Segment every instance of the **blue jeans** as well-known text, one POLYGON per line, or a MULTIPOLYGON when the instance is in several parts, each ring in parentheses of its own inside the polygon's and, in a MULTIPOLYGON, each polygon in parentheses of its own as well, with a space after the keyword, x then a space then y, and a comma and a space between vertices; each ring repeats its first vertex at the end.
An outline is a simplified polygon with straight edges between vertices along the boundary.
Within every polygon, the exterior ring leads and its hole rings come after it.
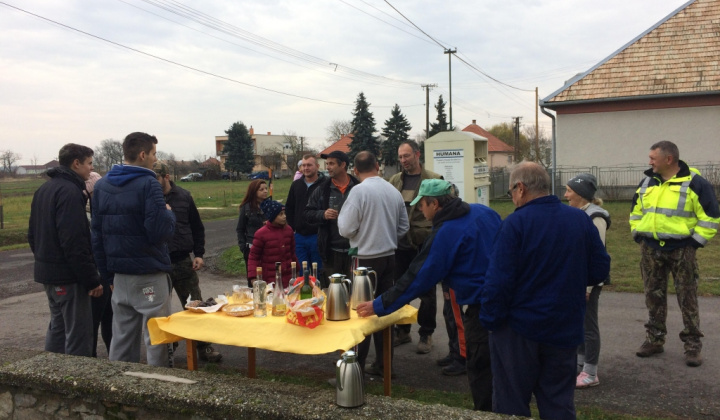
MULTIPOLYGON (((318 277, 322 277, 322 261, 319 253, 317 239, 317 234, 309 235, 303 235, 296 233, 294 234, 296 246, 296 255, 299 262, 308 261, 308 266, 311 267, 311 262, 316 262, 318 265, 318 277)), ((328 283, 327 279, 321 279, 322 284, 324 285, 328 283)))

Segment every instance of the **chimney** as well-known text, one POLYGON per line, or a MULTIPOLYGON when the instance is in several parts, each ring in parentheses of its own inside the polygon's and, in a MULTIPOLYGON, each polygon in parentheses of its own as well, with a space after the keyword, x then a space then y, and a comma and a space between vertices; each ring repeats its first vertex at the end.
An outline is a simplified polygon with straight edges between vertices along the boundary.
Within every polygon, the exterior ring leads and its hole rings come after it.
POLYGON ((249 133, 251 136, 254 135, 254 129, 252 125, 251 126, 249 130, 249 133))
POLYGON ((271 132, 267 132, 267 135, 270 136, 271 134, 271 132))
POLYGON ((474 125, 476 125, 476 121, 474 118, 472 121, 473 126, 474 125))

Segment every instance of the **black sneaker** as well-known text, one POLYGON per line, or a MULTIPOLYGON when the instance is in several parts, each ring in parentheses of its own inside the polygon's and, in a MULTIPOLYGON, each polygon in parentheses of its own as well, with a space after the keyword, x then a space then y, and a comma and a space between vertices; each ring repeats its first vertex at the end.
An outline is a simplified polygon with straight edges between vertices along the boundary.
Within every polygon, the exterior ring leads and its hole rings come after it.
POLYGON ((467 373, 466 365, 463 363, 457 361, 453 361, 451 365, 447 366, 442 369, 442 374, 448 376, 456 376, 463 375, 467 373))
MULTIPOLYGON (((365 368, 365 373, 369 375, 384 377, 384 371, 383 367, 380 367, 373 363, 371 365, 365 368)), ((394 379, 396 378, 396 373, 395 375, 394 369, 392 369, 391 378, 394 379)))
POLYGON ((436 360, 436 364, 439 366, 443 367, 448 366, 452 364, 454 360, 450 354, 449 354, 443 358, 439 359, 436 360))
POLYGON ((206 361, 213 363, 217 363, 222 359, 222 355, 218 352, 214 350, 212 346, 208 346, 198 350, 199 356, 201 360, 206 361))
POLYGON ((410 343, 412 340, 409 333, 408 333, 403 330, 397 330, 395 337, 393 339, 393 347, 397 347, 398 346, 406 343, 410 343))

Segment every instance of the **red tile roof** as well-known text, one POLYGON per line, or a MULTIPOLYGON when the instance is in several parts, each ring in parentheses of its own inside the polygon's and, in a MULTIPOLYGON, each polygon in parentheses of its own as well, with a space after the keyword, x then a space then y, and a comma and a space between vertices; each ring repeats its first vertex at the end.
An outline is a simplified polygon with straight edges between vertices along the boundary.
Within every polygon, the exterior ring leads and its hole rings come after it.
POLYGON ((488 152, 491 153, 495 152, 514 153, 514 148, 501 140, 475 123, 473 119, 473 123, 464 128, 462 131, 471 132, 479 135, 488 139, 488 152))
POLYGON ((348 134, 344 136, 344 137, 337 141, 327 148, 321 151, 320 154, 328 154, 336 150, 341 151, 345 153, 350 153, 350 144, 352 140, 353 134, 348 134))

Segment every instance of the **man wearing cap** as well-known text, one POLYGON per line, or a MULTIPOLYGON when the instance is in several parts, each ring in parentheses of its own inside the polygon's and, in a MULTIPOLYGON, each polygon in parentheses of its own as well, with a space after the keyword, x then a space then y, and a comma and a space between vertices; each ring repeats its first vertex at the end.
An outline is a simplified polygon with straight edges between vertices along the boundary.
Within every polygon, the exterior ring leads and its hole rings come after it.
MULTIPOLYGON (((317 161, 315 156, 308 154, 303 157, 301 168, 303 172, 304 176, 292 182, 286 201, 286 213, 288 225, 292 228, 295 233, 296 255, 299 261, 305 261, 318 263, 318 272, 322 274, 322 262, 318 248, 317 238, 318 226, 307 222, 305 218, 304 210, 313 191, 317 188, 324 176, 320 176, 317 161)), ((322 277, 321 284, 327 284, 327 280, 322 277)))
POLYGON ((351 264, 351 258, 348 253, 350 247, 348 239, 339 234, 337 222, 338 216, 350 192, 360 181, 353 176, 348 174, 349 158, 345 153, 337 150, 327 154, 322 154, 321 158, 326 159, 326 166, 329 176, 321 180, 310 196, 304 214, 307 222, 318 226, 318 247, 325 273, 324 279, 334 273, 344 274, 348 277, 352 277, 351 264))
POLYGON ((516 165, 510 175, 510 194, 517 209, 502 222, 496 237, 481 291, 480 321, 490 332, 490 344, 493 379, 493 412, 530 417, 530 400, 534 393, 541 419, 575 419, 574 394, 576 383, 576 350, 584 340, 583 328, 586 299, 586 286, 595 285, 608 278, 610 259, 590 218, 581 210, 562 204, 556 195, 550 195, 550 177, 545 168, 533 162, 526 161, 516 165))
POLYGON ((458 305, 467 305, 462 317, 465 329, 468 380, 476 410, 490 411, 492 407, 492 377, 488 344, 488 333, 479 321, 480 297, 494 238, 501 222, 500 216, 493 210, 483 205, 465 203, 453 193, 451 182, 439 179, 422 180, 417 197, 411 203, 412 207, 416 204, 426 219, 432 222, 432 230, 406 272, 398 279, 394 285, 373 301, 358 305, 357 314, 364 317, 374 315, 383 316, 393 312, 442 282, 454 290, 458 305))
POLYGON ((684 358, 687 366, 696 367, 702 365, 700 320, 697 293, 699 272, 696 257, 696 248, 703 247, 717 233, 720 217, 718 202, 711 184, 700 175, 699 171, 680 160, 678 147, 670 141, 661 141, 651 146, 649 156, 651 168, 647 170, 634 196, 629 222, 633 238, 641 245, 641 271, 643 279, 649 318, 646 324, 646 339, 636 353, 637 357, 649 357, 663 352, 666 335, 667 299, 667 276, 672 272, 684 326, 679 338, 684 342, 684 358))
MULTIPOLYGON (((203 258, 205 250, 205 230, 198 211, 190 192, 178 186, 171 180, 168 165, 157 161, 153 167, 162 188, 166 203, 171 207, 176 219, 176 224, 174 236, 168 244, 172 270, 170 278, 183 309, 188 300, 203 300, 199 286, 199 279, 196 272, 204 266, 203 258), (195 258, 189 257, 192 252, 195 258)), ((211 362, 219 362, 223 356, 206 342, 197 342, 197 349, 200 359, 211 362)))
MULTIPOLYGON (((355 187, 349 196, 338 219, 338 227, 341 235, 349 239, 351 249, 356 250, 357 266, 370 267, 376 272, 376 294, 382 294, 394 284, 395 254, 399 238, 406 234, 409 228, 409 224, 402 195, 389 183, 379 176, 379 165, 374 155, 366 150, 357 154, 354 160, 354 172, 362 183, 355 187)), ((358 347, 358 363, 368 374, 381 375, 383 371, 383 335, 382 331, 367 337, 358 347), (370 367, 364 368, 365 361, 369 350, 371 339, 374 341, 376 360, 370 367)))
MULTIPOLYGON (((431 221, 426 220, 419 208, 410 204, 417 196, 421 182, 426 179, 442 179, 439 174, 424 169, 420 161, 421 153, 419 147, 415 141, 409 140, 401 143, 398 148, 398 159, 402 166, 402 171, 392 176, 388 181, 402 194, 407 210, 410 227, 408 233, 400 239, 396 253, 396 278, 402 276, 418 253, 425 239, 429 235, 431 228, 431 221)), ((436 327, 437 298, 436 293, 436 288, 433 288, 420 298, 421 303, 418 312, 419 333, 420 337, 416 351, 421 354, 429 353, 432 348, 432 335, 436 327)), ((396 337, 394 345, 399 345, 411 341, 410 333, 411 325, 396 325, 396 337)))

